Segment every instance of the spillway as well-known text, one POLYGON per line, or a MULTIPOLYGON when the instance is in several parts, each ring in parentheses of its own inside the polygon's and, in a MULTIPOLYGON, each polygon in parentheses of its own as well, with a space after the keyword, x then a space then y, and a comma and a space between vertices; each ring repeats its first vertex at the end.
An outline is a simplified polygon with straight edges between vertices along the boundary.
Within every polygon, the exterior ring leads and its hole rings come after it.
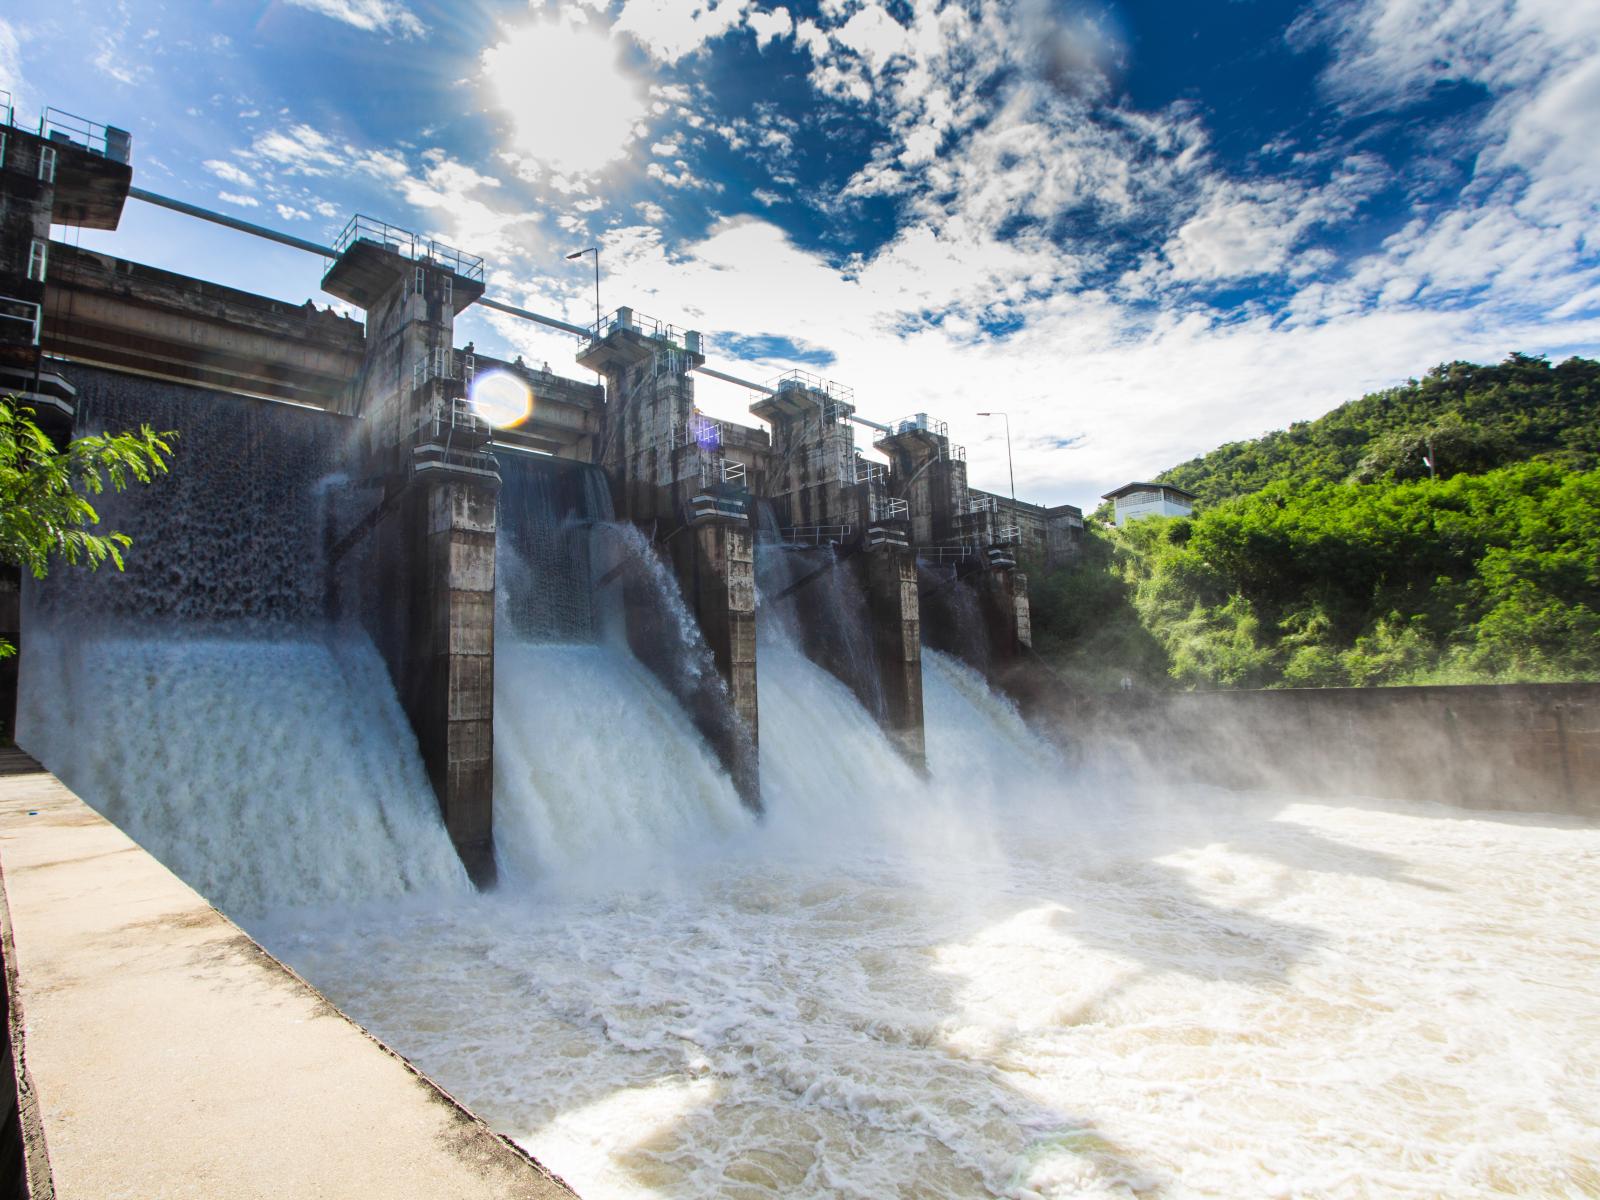
POLYGON ((671 580, 639 531, 613 523, 603 474, 591 467, 504 451, 497 567, 495 838, 497 862, 511 886, 536 886, 557 879, 616 880, 669 867, 673 858, 750 824, 737 794, 675 696, 629 649, 622 605, 629 602, 652 613, 665 671, 691 690, 696 680, 715 678, 706 649, 671 580))
MULTIPOLYGON (((1089 794, 1001 699, 958 659, 927 656, 930 782, 903 765, 848 688, 782 638, 762 633, 764 823, 707 842, 666 871, 626 871, 437 905, 429 911, 273 925, 268 942, 348 1010, 588 1195, 631 1197, 1000 1197, 1270 1195, 1347 1197, 1371 1185, 1397 1197, 1582 1193, 1600 1124, 1589 1096, 1599 1004, 1586 981, 1597 905, 1583 874, 1600 850, 1600 831, 1415 808, 1390 810, 1214 792, 1089 794)), ((598 751, 584 761, 643 806, 654 784, 598 751)))
POLYGON ((502 463, 495 728, 498 891, 472 892, 444 834, 407 725, 373 644, 329 604, 326 536, 373 502, 338 477, 334 418, 120 386, 86 376, 84 421, 182 428, 190 474, 108 504, 107 523, 135 534, 137 558, 125 577, 61 577, 29 592, 22 742, 352 1015, 589 1197, 954 1197, 1586 1195, 1600 1145, 1593 934, 1600 831, 1553 819, 1192 789, 1176 792, 1076 774, 962 658, 924 651, 928 777, 905 765, 849 682, 820 667, 785 621, 760 623, 762 821, 747 813, 682 702, 707 675, 705 650, 648 538, 612 521, 604 488, 592 471, 533 459, 502 463), (648 665, 630 650, 628 614, 643 605, 664 659, 648 665))
POLYGON ((126 573, 57 571, 44 585, 30 585, 17 740, 68 784, 232 917, 247 921, 271 908, 466 891, 467 880, 445 832, 410 729, 377 652, 361 629, 327 616, 323 530, 333 506, 352 502, 335 468, 345 423, 325 414, 85 370, 80 375, 78 431, 151 426, 179 430, 177 469, 151 487, 101 499, 102 522, 135 538, 126 573))

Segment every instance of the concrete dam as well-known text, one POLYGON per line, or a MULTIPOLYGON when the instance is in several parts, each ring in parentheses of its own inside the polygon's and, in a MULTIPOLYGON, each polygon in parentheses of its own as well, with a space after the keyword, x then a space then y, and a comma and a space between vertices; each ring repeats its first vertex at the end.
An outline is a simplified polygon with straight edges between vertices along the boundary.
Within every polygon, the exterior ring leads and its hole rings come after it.
MULTIPOLYGON (((933 413, 870 421, 847 387, 796 370, 751 388, 751 425, 699 412, 697 377, 740 378, 706 337, 624 307, 582 329, 498 301, 473 255, 360 216, 327 248, 324 285, 364 322, 75 248, 50 227, 113 229, 134 186, 123 138, 84 143, 12 131, 5 152, 0 224, 0 390, 21 395, 54 437, 147 425, 180 434, 170 475, 98 502, 103 524, 133 537, 127 570, 0 579, 0 633, 21 644, 0 703, 26 753, 0 757, 0 907, 14 1090, 0 1139, 0 1180, 27 1177, 26 1195, 249 1195, 776 1197, 1342 1196, 1374 1179, 1389 1196, 1562 1194, 1588 1187, 1599 1120, 1571 1034, 1600 1018, 1589 979, 1597 831, 1577 818, 1302 795, 1275 778, 1246 793, 1086 761, 1024 719, 1053 711, 1030 664, 1026 562, 1072 557, 1083 516, 972 489, 963 452, 933 413), (460 313, 487 303, 565 328, 578 340, 573 375, 495 359, 456 341, 460 313)), ((1146 705, 1130 694, 1094 719, 1121 727, 1146 705)), ((1263 752, 1241 732, 1224 757, 1263 752)), ((1312 717, 1268 738, 1309 738, 1312 717)))

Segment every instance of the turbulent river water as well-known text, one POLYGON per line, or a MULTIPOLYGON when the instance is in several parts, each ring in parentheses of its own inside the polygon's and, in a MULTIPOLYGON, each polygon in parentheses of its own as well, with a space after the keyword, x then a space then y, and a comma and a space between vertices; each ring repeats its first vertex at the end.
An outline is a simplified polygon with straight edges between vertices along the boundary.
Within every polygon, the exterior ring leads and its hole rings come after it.
POLYGON ((760 765, 766 819, 753 819, 698 731, 726 696, 671 575, 643 531, 613 523, 606 480, 595 469, 511 454, 502 463, 495 723, 497 891, 473 892, 445 833, 411 727, 361 614, 395 601, 359 550, 335 564, 329 531, 356 527, 375 499, 340 473, 341 419, 84 370, 78 380, 81 428, 180 428, 182 469, 158 486, 104 499, 106 525, 132 533, 138 553, 127 573, 59 574, 28 590, 18 741, 339 1005, 592 1200, 615 1197, 1361 1197, 1600 1196, 1600 829, 1562 820, 1149 787, 1069 769, 967 665, 926 653, 927 779, 900 761, 858 697, 881 709, 882 695, 837 681, 795 649, 809 638, 849 664, 864 655, 863 613, 837 579, 812 577, 827 555, 765 547, 774 599, 759 621, 760 765), (642 613, 658 652, 649 669, 627 649, 642 613))
MULTIPOLYGON (((356 910, 282 912, 250 927, 343 1008, 589 1197, 1576 1196, 1600 1194, 1599 831, 1558 821, 1194 791, 1165 794, 1072 775, 966 667, 930 654, 926 679, 931 782, 905 771, 844 687, 780 643, 762 645, 763 780, 772 816, 757 826, 690 763, 651 766, 648 744, 629 757, 584 715, 585 689, 626 684, 623 666, 588 672, 569 650, 559 676, 570 704, 548 706, 528 731, 565 752, 549 789, 603 803, 608 778, 669 797, 654 806, 673 851, 619 856, 574 835, 561 870, 490 896, 435 895, 356 910), (668 772, 689 772, 698 802, 668 772)), ((660 714, 641 723, 646 738, 683 736, 660 714)))

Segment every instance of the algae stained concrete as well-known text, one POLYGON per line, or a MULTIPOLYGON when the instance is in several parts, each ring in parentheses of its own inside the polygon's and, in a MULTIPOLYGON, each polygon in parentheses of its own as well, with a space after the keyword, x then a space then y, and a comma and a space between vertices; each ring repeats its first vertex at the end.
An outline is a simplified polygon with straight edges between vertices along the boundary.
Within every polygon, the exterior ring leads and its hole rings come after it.
MULTIPOLYGON (((0 763, 0 860, 11 931, 12 1037, 33 1090, 55 1190, 61 1200, 175 1197, 404 1197, 557 1200, 573 1193, 344 1016, 122 833, 24 756, 9 752, 0 763)), ((35 1179, 32 1196, 49 1195, 35 1179)))

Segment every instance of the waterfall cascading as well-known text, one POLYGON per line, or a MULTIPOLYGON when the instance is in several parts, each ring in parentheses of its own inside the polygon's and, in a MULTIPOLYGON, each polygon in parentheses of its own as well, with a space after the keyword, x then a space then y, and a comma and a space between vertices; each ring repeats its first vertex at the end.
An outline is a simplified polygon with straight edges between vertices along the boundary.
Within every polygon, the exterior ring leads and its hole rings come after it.
POLYGON ((495 841, 501 871, 511 883, 659 868, 673 847, 681 849, 746 826, 750 818, 680 701, 721 683, 703 640, 672 579, 644 536, 633 525, 613 523, 603 474, 593 467, 505 452, 501 454, 502 483, 497 550, 495 841), (646 622, 654 660, 647 666, 629 648, 629 626, 646 622))
POLYGON ((988 672, 992 662, 990 635, 977 590, 968 580, 962 578, 957 566, 918 564, 918 576, 922 615, 921 627, 925 646, 959 658, 981 672, 988 672))
POLYGON ((150 426, 180 433, 172 472, 151 486, 101 498, 102 524, 133 537, 126 573, 61 570, 27 590, 17 741, 229 915, 247 917, 278 906, 368 899, 421 890, 461 891, 470 886, 444 830, 417 748, 384 667, 364 632, 328 616, 325 531, 355 498, 336 482, 348 421, 328 414, 77 368, 79 432, 150 426))
POLYGON ((861 576, 848 555, 842 557, 834 546, 805 547, 784 545, 775 538, 758 540, 755 550, 758 592, 762 621, 779 623, 787 632, 790 641, 845 684, 875 720, 883 720, 888 708, 877 658, 866 591, 861 576))

